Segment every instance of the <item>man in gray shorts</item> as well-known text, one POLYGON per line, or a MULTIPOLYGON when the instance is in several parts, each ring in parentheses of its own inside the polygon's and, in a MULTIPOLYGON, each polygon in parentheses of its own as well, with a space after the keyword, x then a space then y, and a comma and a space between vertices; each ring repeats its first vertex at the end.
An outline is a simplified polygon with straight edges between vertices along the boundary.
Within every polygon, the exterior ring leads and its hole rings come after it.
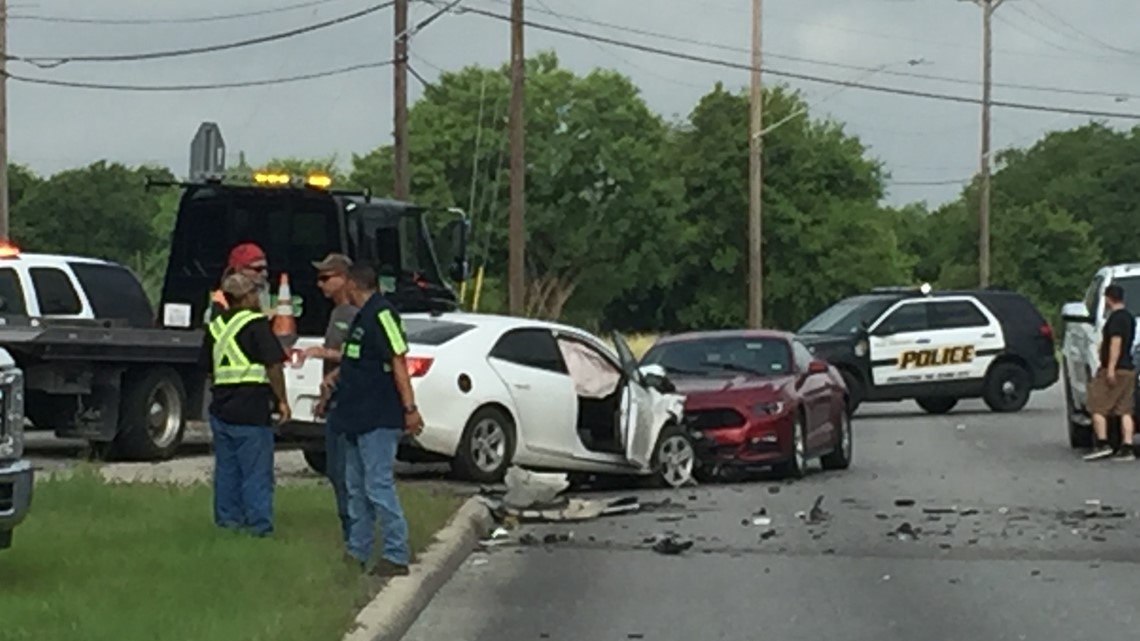
MULTIPOLYGON (((348 328, 359 310, 349 302, 347 291, 348 272, 352 265, 352 260, 342 254, 332 253, 320 261, 312 263, 318 272, 318 285, 325 297, 331 300, 335 306, 330 316, 323 346, 314 346, 307 349, 304 354, 306 358, 318 358, 323 360, 323 381, 321 387, 321 400, 317 408, 317 414, 322 417, 331 415, 330 408, 335 402, 334 390, 327 382, 340 363, 342 347, 347 337, 348 328)), ((347 541, 349 523, 345 479, 345 458, 343 437, 331 431, 326 420, 325 431, 327 477, 334 489, 343 537, 347 541)))

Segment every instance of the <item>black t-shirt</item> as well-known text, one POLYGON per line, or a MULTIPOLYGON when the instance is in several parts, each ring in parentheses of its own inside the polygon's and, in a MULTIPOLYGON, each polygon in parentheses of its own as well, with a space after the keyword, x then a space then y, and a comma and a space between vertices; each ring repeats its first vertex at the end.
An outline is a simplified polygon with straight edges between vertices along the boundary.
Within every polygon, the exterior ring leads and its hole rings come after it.
MULTIPOLYGON (((240 384, 234 385, 212 386, 209 413, 229 424, 271 426, 271 415, 276 406, 276 399, 269 384, 240 384)), ((250 361, 268 366, 285 363, 286 355, 280 342, 273 333, 268 319, 263 317, 249 322, 236 336, 237 344, 250 361)), ((208 372, 213 370, 213 337, 207 328, 200 357, 200 363, 208 372)), ((219 315, 228 321, 240 310, 225 310, 219 315)))
POLYGON ((381 294, 374 294, 362 307, 353 320, 343 349, 332 424, 335 431, 347 434, 362 434, 377 429, 404 429, 405 412, 392 372, 392 359, 407 353, 406 337, 402 321, 394 307, 381 294))
POLYGON ((1136 368, 1132 358, 1132 348, 1135 335, 1135 319, 1131 313, 1122 308, 1111 313, 1105 322, 1100 350, 1100 360, 1102 367, 1107 367, 1108 362, 1111 338, 1116 337, 1121 337, 1121 352, 1116 366, 1116 370, 1132 370, 1136 368))

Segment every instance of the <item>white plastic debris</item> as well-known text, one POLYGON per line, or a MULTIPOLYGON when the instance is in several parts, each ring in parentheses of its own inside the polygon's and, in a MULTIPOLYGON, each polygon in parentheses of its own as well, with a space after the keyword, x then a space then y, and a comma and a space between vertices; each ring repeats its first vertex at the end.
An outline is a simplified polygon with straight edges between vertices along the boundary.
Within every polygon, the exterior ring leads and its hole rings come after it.
POLYGON ((512 466, 507 470, 504 480, 507 490, 503 500, 505 506, 523 509, 550 504, 555 501, 559 494, 568 489, 570 484, 567 475, 563 473, 540 473, 528 471, 516 466, 512 466))
POLYGON ((752 520, 753 525, 760 526, 767 526, 771 524, 771 518, 767 517, 757 517, 752 520))

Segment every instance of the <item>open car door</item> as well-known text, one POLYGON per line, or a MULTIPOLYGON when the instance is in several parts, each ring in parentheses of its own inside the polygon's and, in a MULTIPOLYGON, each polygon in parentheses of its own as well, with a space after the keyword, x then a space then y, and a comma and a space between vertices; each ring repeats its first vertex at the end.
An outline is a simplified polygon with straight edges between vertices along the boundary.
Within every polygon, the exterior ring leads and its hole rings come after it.
POLYGON ((645 385, 639 370, 637 360, 623 337, 616 331, 611 335, 624 375, 624 384, 625 388, 622 392, 622 403, 621 432, 624 442, 627 459, 640 469, 646 470, 650 468, 654 449, 658 434, 662 426, 654 424, 651 392, 645 385))

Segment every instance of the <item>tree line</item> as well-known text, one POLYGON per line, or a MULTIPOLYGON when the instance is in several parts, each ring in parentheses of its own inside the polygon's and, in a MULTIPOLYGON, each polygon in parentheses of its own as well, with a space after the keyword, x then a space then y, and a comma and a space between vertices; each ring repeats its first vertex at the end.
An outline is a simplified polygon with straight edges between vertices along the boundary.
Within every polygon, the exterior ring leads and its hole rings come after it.
MULTIPOLYGON (((579 75, 561 66, 553 52, 543 52, 527 61, 527 311, 532 315, 630 331, 661 331, 742 326, 746 322, 749 103, 747 93, 716 84, 681 122, 671 122, 650 110, 630 78, 606 68, 579 75)), ((970 287, 977 283, 977 181, 965 187, 959 198, 932 211, 922 202, 893 208, 882 204, 890 174, 839 121, 813 117, 803 96, 783 86, 767 88, 764 113, 773 123, 803 111, 765 136, 764 247, 765 325, 792 330, 837 299, 880 285, 933 284, 937 287, 970 287)), ((1050 133, 1030 147, 996 153, 992 201, 992 282, 1028 294, 1052 320, 1063 301, 1078 299, 1099 264, 1132 261, 1140 234, 1134 221, 1140 207, 1140 128, 1122 132, 1095 122, 1069 130, 1050 133)), ((509 73, 506 64, 498 69, 473 66, 442 74, 410 109, 409 130, 413 199, 422 204, 462 208, 472 215, 471 259, 486 270, 479 311, 506 310, 509 73)), ((143 176, 172 177, 171 169, 102 162, 41 178, 17 164, 9 168, 12 235, 26 250, 80 254, 116 260, 134 268, 153 295, 160 287, 178 196, 175 190, 143 190, 143 176)), ((263 167, 291 171, 320 169, 331 173, 337 186, 391 193, 393 149, 384 145, 341 166, 337 158, 269 160, 263 167)))

